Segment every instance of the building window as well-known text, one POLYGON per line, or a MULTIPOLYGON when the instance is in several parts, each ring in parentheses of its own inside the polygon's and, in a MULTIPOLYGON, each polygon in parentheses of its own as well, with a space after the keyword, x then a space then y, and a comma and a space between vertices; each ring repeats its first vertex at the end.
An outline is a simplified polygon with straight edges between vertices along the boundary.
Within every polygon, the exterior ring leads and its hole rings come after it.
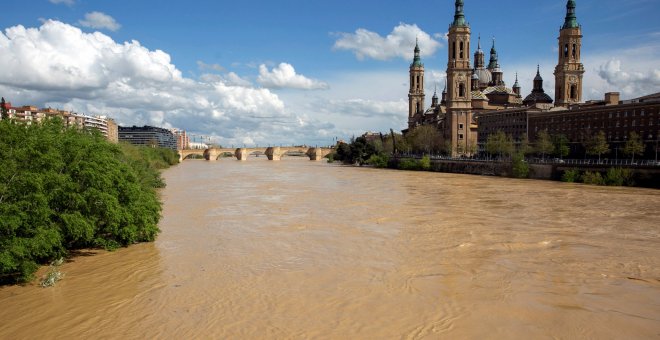
POLYGON ((570 98, 573 100, 577 99, 576 87, 575 85, 571 85, 570 90, 570 98))
POLYGON ((624 117, 628 117, 628 113, 626 110, 624 113, 624 117))
POLYGON ((460 85, 459 83, 459 97, 464 97, 465 95, 465 86, 462 82, 460 85))
POLYGON ((464 43, 465 42, 461 41, 459 47, 460 45, 460 53, 459 58, 462 59, 464 58, 464 43))
POLYGON ((645 116, 645 111, 646 110, 642 109, 640 114, 642 115, 640 116, 645 116))
POLYGON ((459 134, 458 137, 459 140, 463 140, 464 139, 464 135, 463 134, 459 134))
POLYGON ((459 129, 462 130, 463 130, 464 126, 464 124, 462 123, 459 124, 459 129))
POLYGON ((564 49, 564 55, 565 59, 567 56, 568 58, 569 46, 568 44, 565 44, 564 49))
POLYGON ((609 113, 609 118, 612 118, 613 114, 612 116, 612 112, 609 113))

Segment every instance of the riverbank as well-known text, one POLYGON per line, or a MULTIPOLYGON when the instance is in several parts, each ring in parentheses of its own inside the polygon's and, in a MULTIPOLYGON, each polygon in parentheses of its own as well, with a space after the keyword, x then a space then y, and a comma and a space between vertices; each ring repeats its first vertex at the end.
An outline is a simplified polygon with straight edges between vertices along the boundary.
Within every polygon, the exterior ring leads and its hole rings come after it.
MULTIPOLYGON (((529 178, 529 179, 576 182, 580 182, 580 178, 588 173, 601 178, 603 183, 587 183, 591 184, 607 184, 608 170, 617 168, 612 166, 595 164, 533 164, 523 163, 527 169, 526 176, 516 176, 513 161, 479 161, 475 160, 431 159, 426 160, 422 157, 395 157, 382 164, 392 169, 415 170, 421 170, 438 172, 489 176, 529 178), (416 162, 420 165, 412 169, 410 165, 416 162), (573 174, 571 178, 567 178, 566 173, 573 174), (425 162, 429 162, 427 166, 421 164, 425 162)), ((660 167, 643 166, 639 167, 619 168, 620 169, 628 169, 629 173, 620 185, 624 185, 660 189, 660 167)), ((614 182, 620 179, 613 179, 614 182)))

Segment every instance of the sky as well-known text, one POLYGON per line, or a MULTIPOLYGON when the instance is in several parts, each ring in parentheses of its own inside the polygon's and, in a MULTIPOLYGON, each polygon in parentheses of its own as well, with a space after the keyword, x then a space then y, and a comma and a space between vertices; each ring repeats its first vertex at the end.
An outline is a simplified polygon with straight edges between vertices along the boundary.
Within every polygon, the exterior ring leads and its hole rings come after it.
MULTIPOLYGON (((412 60, 415 42, 418 38, 426 73, 427 107, 436 86, 442 92, 447 61, 446 33, 454 15, 454 0, 383 1, 365 0, 208 1, 204 0, 174 1, 170 0, 110 1, 88 0, 4 0, 0 10, 0 94, 15 106, 32 105, 70 110, 82 114, 112 116, 121 126, 148 125, 187 130, 194 138, 204 135, 223 146, 284 145, 296 144, 327 145, 372 131, 398 131, 407 127, 408 68, 412 60)), ((606 91, 619 91, 625 100, 660 91, 660 0, 577 0, 577 18, 583 29, 584 100, 601 99, 606 91)), ((489 1, 465 0, 465 14, 472 31, 472 47, 480 35, 482 48, 488 53, 494 38, 506 84, 512 86, 517 72, 524 96, 531 92, 532 80, 539 64, 546 92, 554 98, 554 70, 558 55, 557 38, 566 13, 566 0, 522 1, 489 1)))

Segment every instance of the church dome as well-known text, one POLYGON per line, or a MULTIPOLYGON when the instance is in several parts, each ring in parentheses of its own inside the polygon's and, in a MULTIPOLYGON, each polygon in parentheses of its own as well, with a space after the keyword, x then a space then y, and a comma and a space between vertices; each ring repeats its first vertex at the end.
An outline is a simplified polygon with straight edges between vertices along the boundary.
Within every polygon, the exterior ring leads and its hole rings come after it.
POLYGON ((492 80, 492 76, 491 72, 487 69, 483 68, 478 68, 473 71, 473 74, 477 76, 479 80, 479 83, 483 85, 488 85, 492 80))

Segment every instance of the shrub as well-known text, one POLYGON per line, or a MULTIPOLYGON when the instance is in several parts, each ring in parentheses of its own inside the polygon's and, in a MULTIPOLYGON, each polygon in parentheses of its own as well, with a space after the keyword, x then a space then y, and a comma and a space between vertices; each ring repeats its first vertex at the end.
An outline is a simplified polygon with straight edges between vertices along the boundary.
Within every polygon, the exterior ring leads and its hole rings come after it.
POLYGON ((366 163, 375 167, 380 168, 385 168, 388 166, 389 158, 387 155, 383 154, 373 154, 367 161, 366 163))
POLYGON ((527 163, 524 158, 524 155, 521 153, 517 153, 513 155, 512 162, 512 168, 513 176, 517 178, 527 178, 529 175, 529 167, 527 163))
POLYGON ((576 169, 572 169, 570 170, 566 170, 563 174, 561 179, 563 182, 567 182, 571 183, 578 182, 580 179, 580 171, 576 169))
POLYGON ((402 159, 399 164, 399 169, 404 170, 419 170, 419 165, 417 161, 413 159, 405 158, 407 159, 402 159))
POLYGON ((430 158, 428 155, 424 155, 418 162, 418 165, 419 169, 424 170, 430 170, 431 168, 431 163, 430 158))
POLYGON ((0 239, 0 282, 18 282, 30 280, 39 265, 66 255, 69 250, 90 247, 112 248, 145 241, 153 241, 158 232, 161 207, 155 188, 165 186, 157 169, 179 162, 174 150, 167 150, 111 144, 99 133, 66 128, 59 119, 49 119, 42 124, 24 125, 0 120, 0 239))
POLYGON ((600 173, 598 172, 594 172, 586 171, 582 177, 583 183, 587 184, 598 185, 603 185, 604 183, 603 179, 600 173))
POLYGON ((612 168, 608 169, 604 179, 604 184, 611 186, 633 185, 632 176, 632 171, 629 169, 619 168, 612 168))

